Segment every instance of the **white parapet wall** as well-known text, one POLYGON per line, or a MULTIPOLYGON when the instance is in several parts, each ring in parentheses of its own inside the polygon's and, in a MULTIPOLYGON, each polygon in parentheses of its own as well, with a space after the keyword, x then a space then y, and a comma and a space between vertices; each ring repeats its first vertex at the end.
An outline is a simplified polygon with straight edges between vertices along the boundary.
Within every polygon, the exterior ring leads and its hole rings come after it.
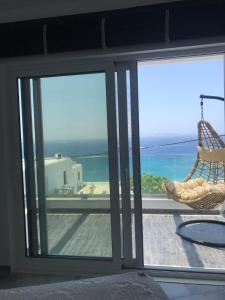
MULTIPOLYGON (((104 209, 110 209, 110 205, 109 196, 107 195, 104 197, 100 195, 93 197, 89 196, 88 198, 76 197, 54 197, 56 198, 51 197, 47 198, 47 208, 50 209, 78 209, 76 210, 83 209, 91 210, 104 209)), ((179 203, 167 198, 158 198, 144 197, 142 201, 142 209, 159 210, 192 210, 191 208, 183 204, 179 203)), ((131 205, 133 209, 134 203, 131 199, 131 205)))
MULTIPOLYGON (((75 210, 77 211, 82 210, 93 211, 110 210, 110 202, 108 194, 104 197, 100 194, 98 198, 95 194, 95 198, 90 196, 87 198, 83 197, 54 197, 56 198, 51 197, 47 198, 47 209, 52 210, 72 211, 75 210)), ((151 213, 159 211, 162 213, 164 211, 173 213, 177 211, 180 211, 192 214, 196 214, 196 211, 188 206, 177 202, 171 199, 165 198, 155 197, 157 198, 151 197, 142 197, 142 206, 143 212, 151 212, 151 213)), ((223 205, 222 205, 214 210, 207 210, 207 214, 212 214, 221 212, 225 211, 223 205)), ((134 202, 132 198, 131 203, 132 210, 134 207, 134 202)), ((121 205, 122 208, 122 202, 121 205)), ((206 213, 206 211, 203 212, 206 213)))

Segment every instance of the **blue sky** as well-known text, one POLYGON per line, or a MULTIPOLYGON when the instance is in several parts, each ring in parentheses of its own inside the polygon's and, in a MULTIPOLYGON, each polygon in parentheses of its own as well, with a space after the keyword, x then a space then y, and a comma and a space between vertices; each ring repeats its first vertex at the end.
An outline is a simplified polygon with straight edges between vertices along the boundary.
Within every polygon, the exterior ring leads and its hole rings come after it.
MULTIPOLYGON (((202 94, 224 96, 224 70, 223 57, 215 57, 190 60, 186 59, 148 63, 140 63, 138 69, 139 97, 140 134, 142 137, 170 135, 192 135, 197 133, 197 123, 200 118, 200 102, 199 95, 202 94)), ((224 109, 223 102, 212 100, 204 100, 204 117, 210 122, 214 128, 220 132, 224 132, 224 109)))
POLYGON ((42 99, 42 105, 44 140, 62 140, 85 139, 101 139, 107 137, 106 99, 105 82, 105 73, 98 73, 96 74, 89 74, 70 76, 64 76, 48 78, 43 78, 41 81, 42 99))
MULTIPOLYGON (((199 95, 204 94, 224 96, 224 68, 222 56, 216 58, 205 58, 190 60, 181 60, 141 63, 138 66, 139 102, 140 133, 141 137, 172 135, 192 135, 197 133, 197 123, 200 118, 200 102, 199 95)), ((46 78, 41 79, 42 95, 42 102, 44 133, 44 140, 100 139, 107 137, 106 108, 105 75, 102 72, 98 74, 92 74, 46 78)), ((222 102, 217 101, 205 100, 205 118, 221 133, 224 129, 224 108, 222 102)))

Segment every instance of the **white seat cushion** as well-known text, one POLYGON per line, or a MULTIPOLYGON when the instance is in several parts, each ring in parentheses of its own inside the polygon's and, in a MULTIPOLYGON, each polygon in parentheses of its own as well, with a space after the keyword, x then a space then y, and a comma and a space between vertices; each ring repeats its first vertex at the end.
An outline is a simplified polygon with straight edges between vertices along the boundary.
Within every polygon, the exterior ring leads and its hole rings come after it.
POLYGON ((197 200, 195 199, 200 199, 211 193, 224 193, 225 196, 225 187, 224 183, 212 184, 208 183, 208 182, 201 178, 195 178, 197 179, 192 179, 186 182, 175 182, 177 181, 167 183, 165 186, 166 190, 170 193, 176 197, 180 199, 188 202, 189 201, 191 202, 197 200))

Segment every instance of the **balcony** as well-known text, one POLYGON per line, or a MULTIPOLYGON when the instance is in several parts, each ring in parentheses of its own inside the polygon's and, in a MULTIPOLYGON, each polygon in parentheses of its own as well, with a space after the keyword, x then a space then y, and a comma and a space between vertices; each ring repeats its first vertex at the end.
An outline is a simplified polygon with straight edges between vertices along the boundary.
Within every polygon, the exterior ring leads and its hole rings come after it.
MULTIPOLYGON (((225 249, 221 249, 203 246, 191 243, 183 239, 176 234, 176 228, 181 222, 196 219, 205 219, 225 221, 221 211, 222 207, 217 210, 200 212, 189 208, 166 198, 153 198, 145 197, 142 202, 143 204, 143 231, 144 253, 144 261, 145 265, 204 269, 225 269, 225 249)), ((48 198, 47 202, 48 212, 47 218, 48 222, 49 253, 53 255, 89 256, 104 257, 108 258, 111 257, 110 221, 109 206, 109 201, 106 196, 96 197, 84 199, 68 197, 60 198, 48 198)), ((199 238, 204 236, 204 238, 213 237, 214 241, 225 241, 222 228, 215 229, 208 224, 207 232, 199 226, 194 228, 191 233, 195 237, 199 238)))

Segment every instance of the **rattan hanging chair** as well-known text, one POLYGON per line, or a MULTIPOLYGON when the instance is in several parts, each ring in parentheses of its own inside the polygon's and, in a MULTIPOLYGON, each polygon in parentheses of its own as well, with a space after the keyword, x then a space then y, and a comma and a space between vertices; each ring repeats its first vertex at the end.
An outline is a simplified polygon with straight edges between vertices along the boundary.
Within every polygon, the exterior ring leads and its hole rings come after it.
POLYGON ((198 152, 196 161, 189 175, 185 178, 184 182, 169 182, 163 185, 163 189, 167 193, 168 197, 174 199, 174 200, 187 205, 195 209, 212 209, 221 205, 225 200, 225 144, 217 133, 210 124, 210 123, 202 119, 198 124, 198 152))
MULTIPOLYGON (((210 124, 206 120, 201 120, 198 124, 198 154, 194 166, 189 175, 185 178, 184 182, 172 182, 166 183, 163 187, 169 197, 179 202, 187 205, 195 209, 213 209, 221 205, 225 200, 225 144, 210 124)), ((176 233, 181 237, 190 242, 205 246, 225 248, 225 242, 216 242, 211 240, 197 239, 188 234, 188 231, 183 231, 184 228, 196 225, 203 224, 212 226, 213 225, 225 226, 225 222, 217 220, 212 220, 196 219, 180 223, 177 228, 176 233)), ((206 232, 210 227, 206 227, 206 232)))
MULTIPOLYGON (((201 115, 202 117, 198 124, 198 152, 196 161, 189 175, 185 178, 184 182, 169 182, 163 185, 163 189, 167 193, 168 197, 174 199, 174 200, 187 205, 195 209, 213 209, 221 205, 225 200, 225 144, 217 133, 210 124, 210 123, 203 119, 203 99, 214 99, 224 101, 224 98, 213 96, 200 95, 201 101, 201 115)), ((190 242, 206 246, 214 247, 225 248, 225 243, 195 238, 183 230, 190 228, 190 226, 199 224, 203 225, 214 225, 225 226, 225 222, 217 220, 212 220, 196 219, 180 223, 177 228, 177 234, 181 237, 190 242)), ((206 233, 209 228, 205 228, 206 233)))

